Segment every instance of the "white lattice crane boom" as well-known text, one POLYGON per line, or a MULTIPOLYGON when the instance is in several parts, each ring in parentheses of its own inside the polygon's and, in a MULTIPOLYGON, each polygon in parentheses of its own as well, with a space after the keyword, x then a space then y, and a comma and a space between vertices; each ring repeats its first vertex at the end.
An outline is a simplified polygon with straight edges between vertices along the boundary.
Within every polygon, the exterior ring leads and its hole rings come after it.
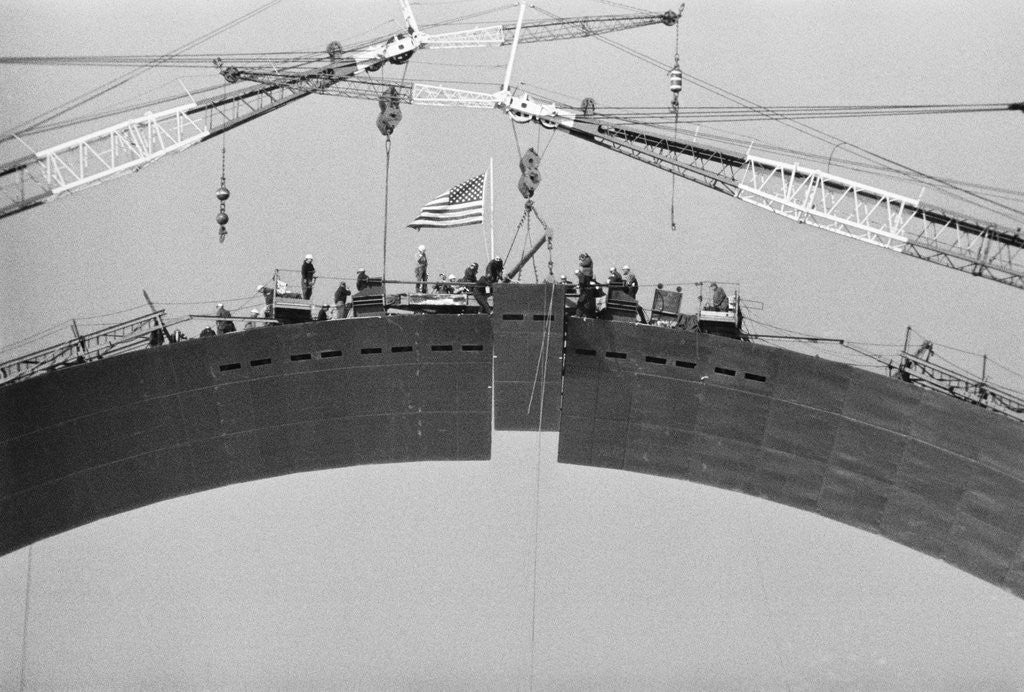
MULTIPOLYGON (((329 46, 322 58, 295 67, 265 70, 245 70, 217 63, 222 75, 231 83, 246 81, 255 83, 225 94, 155 113, 149 113, 0 165, 0 218, 16 214, 63 195, 142 168, 168 154, 182 150, 219 135, 313 93, 325 93, 357 75, 378 70, 388 62, 403 64, 419 49, 463 48, 507 45, 512 41, 513 26, 498 25, 449 33, 429 34, 420 30, 407 0, 401 0, 406 30, 366 46, 345 52, 337 43, 329 46)), ((607 15, 526 22, 521 28, 520 42, 540 42, 579 38, 658 24, 675 25, 679 15, 672 11, 661 13, 640 13, 625 15, 607 15)))
POLYGON ((625 155, 798 222, 1024 290, 1024 233, 1007 227, 921 204, 919 200, 793 163, 705 147, 673 137, 558 104, 537 101, 525 94, 513 94, 506 90, 490 94, 414 84, 411 102, 425 105, 499 108, 517 123, 534 122, 625 155))

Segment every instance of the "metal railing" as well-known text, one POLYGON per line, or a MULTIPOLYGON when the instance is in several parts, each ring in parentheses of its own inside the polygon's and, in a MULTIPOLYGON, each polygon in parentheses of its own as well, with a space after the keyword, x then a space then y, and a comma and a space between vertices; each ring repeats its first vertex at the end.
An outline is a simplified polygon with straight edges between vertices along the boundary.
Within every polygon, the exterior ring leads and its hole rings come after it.
POLYGON ((155 337, 161 341, 166 334, 165 311, 157 310, 147 314, 85 334, 78 334, 76 329, 74 338, 52 346, 0 363, 0 386, 23 380, 61 368, 102 359, 106 357, 147 347, 155 337))

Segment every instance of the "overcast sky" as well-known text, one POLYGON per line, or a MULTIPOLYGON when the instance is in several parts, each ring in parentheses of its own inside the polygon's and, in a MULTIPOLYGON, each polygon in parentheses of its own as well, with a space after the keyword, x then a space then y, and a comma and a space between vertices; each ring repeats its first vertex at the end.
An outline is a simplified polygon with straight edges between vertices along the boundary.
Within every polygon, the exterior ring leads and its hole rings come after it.
MULTIPOLYGON (((1020 688, 1024 683, 1024 603, 935 559, 829 520, 748 497, 666 479, 555 464, 555 434, 497 433, 492 460, 358 467, 249 483, 158 504, 39 542, 0 561, 0 686, 308 687, 313 686, 543 687, 1020 688)), ((736 284, 756 325, 855 341, 889 355, 902 344, 907 325, 944 347, 944 355, 977 364, 988 353, 990 375, 1021 389, 1024 306, 1019 291, 798 225, 687 182, 675 186, 676 231, 670 228, 671 185, 669 175, 564 135, 510 123, 498 112, 403 106, 404 118, 393 138, 388 200, 388 274, 411 280, 417 244, 427 244, 433 273, 484 260, 488 230, 414 232, 404 227, 426 201, 495 163, 495 235, 501 253, 509 246, 523 205, 515 189, 520 151, 534 145, 543 155, 537 209, 555 231, 554 271, 568 274, 583 249, 602 267, 630 263, 647 287, 715 279, 736 284)), ((129 176, 0 221, 0 344, 8 349, 57 324, 53 339, 70 337, 69 319, 96 326, 142 304, 142 289, 171 314, 211 310, 221 300, 238 312, 257 302, 252 290, 278 267, 296 270, 308 251, 325 277, 350 278, 359 265, 380 273, 384 224, 385 153, 375 103, 315 95, 227 135, 228 240, 217 243, 215 191, 221 180, 221 140, 211 141, 129 176)), ((1019 102, 1023 9, 1018 2, 698 2, 687 3, 679 38, 680 65, 689 74, 765 106, 1019 102)), ((129 10, 112 2, 0 2, 0 44, 8 55, 159 54, 173 49, 257 7, 258 3, 146 3, 129 10)), ((1017 192, 1002 200, 1020 208, 1024 177, 1021 114, 1008 113, 816 122, 842 140, 935 175, 1017 192)), ((602 106, 665 106, 670 98, 665 70, 594 39, 522 46, 514 74, 529 92, 573 104, 590 95, 602 106)), ((284 2, 195 50, 210 54, 322 50, 331 39, 350 45, 398 29, 398 2, 284 2)), ((5 131, 119 73, 115 70, 0 65, 0 130, 5 131)), ((507 48, 416 55, 406 77, 491 92, 503 77, 507 48)), ((851 149, 761 123, 701 126, 698 142, 725 136, 768 157, 848 156, 851 149)), ((216 83, 215 71, 163 69, 111 93, 104 104, 129 104, 216 83)), ((416 3, 421 25, 503 6, 475 22, 512 20, 508 5, 469 1, 416 3)), ((676 51, 674 28, 652 27, 611 37, 665 66, 676 51)), ((83 125, 0 145, 4 162, 90 131, 83 125)), ((936 191, 865 173, 864 181, 947 206, 936 191)), ((563 16, 620 11, 606 4, 583 1, 536 3, 563 16)), ((729 105, 688 82, 680 98, 683 105, 729 105)), ((672 5, 645 1, 630 4, 663 11, 672 5)), ((382 76, 399 80, 404 70, 389 65, 382 76)), ((991 219, 1017 228, 1021 217, 991 219)))

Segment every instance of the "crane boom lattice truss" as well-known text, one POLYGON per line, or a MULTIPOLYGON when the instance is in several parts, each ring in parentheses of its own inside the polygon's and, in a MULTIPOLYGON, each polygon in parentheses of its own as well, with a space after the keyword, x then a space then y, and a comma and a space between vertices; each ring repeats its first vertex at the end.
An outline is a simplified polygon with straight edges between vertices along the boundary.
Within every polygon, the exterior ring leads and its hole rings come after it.
POLYGON ((487 103, 506 112, 513 121, 524 123, 532 121, 550 129, 561 129, 567 133, 798 222, 1024 290, 1024 236, 1021 232, 923 205, 918 200, 820 171, 751 155, 735 154, 626 125, 598 115, 583 115, 581 111, 556 104, 536 101, 527 96, 502 92, 488 94, 416 84, 413 90, 413 103, 440 106, 482 107, 487 103))
MULTIPOLYGON (((221 96, 135 118, 0 166, 0 218, 19 213, 60 196, 142 168, 164 156, 219 135, 313 93, 330 93, 349 96, 377 98, 381 90, 364 84, 349 86, 344 82, 361 73, 377 70, 388 61, 403 65, 419 48, 469 48, 506 45, 512 41, 514 25, 501 25, 433 35, 420 32, 407 1, 402 3, 407 30, 353 51, 330 50, 317 60, 302 62, 301 66, 248 71, 220 64, 221 74, 230 82, 248 81, 256 83, 221 96)), ((675 25, 679 14, 670 11, 662 13, 635 13, 533 21, 522 25, 519 42, 541 42, 586 37, 658 24, 675 25)), ((399 85, 399 99, 410 101, 408 86, 399 85)))
POLYGON ((557 125, 574 136, 618 152, 798 222, 1024 290, 1024 237, 1020 232, 920 204, 917 200, 820 171, 749 155, 743 156, 690 144, 660 135, 653 135, 620 126, 604 126, 593 120, 560 118, 557 125))

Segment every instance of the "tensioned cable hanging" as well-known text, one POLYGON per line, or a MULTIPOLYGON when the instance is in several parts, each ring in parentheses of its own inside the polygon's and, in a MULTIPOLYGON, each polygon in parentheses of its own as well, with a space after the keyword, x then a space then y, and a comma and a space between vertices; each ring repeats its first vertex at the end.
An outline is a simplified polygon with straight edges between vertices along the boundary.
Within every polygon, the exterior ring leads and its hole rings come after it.
POLYGON ((382 304, 386 310, 387 302, 386 288, 387 282, 386 268, 387 262, 387 241, 389 194, 390 162, 391 144, 391 139, 390 134, 387 134, 385 144, 385 170, 384 203, 383 238, 382 288, 382 304))
MULTIPOLYGON (((671 109, 673 113, 673 137, 678 140, 679 114, 679 95, 682 89, 682 72, 680 66, 679 43, 681 21, 676 21, 674 65, 669 73, 670 83, 670 90, 672 94, 671 109)), ((675 215, 675 189, 677 176, 673 175, 671 181, 670 223, 672 232, 677 230, 675 215)))

